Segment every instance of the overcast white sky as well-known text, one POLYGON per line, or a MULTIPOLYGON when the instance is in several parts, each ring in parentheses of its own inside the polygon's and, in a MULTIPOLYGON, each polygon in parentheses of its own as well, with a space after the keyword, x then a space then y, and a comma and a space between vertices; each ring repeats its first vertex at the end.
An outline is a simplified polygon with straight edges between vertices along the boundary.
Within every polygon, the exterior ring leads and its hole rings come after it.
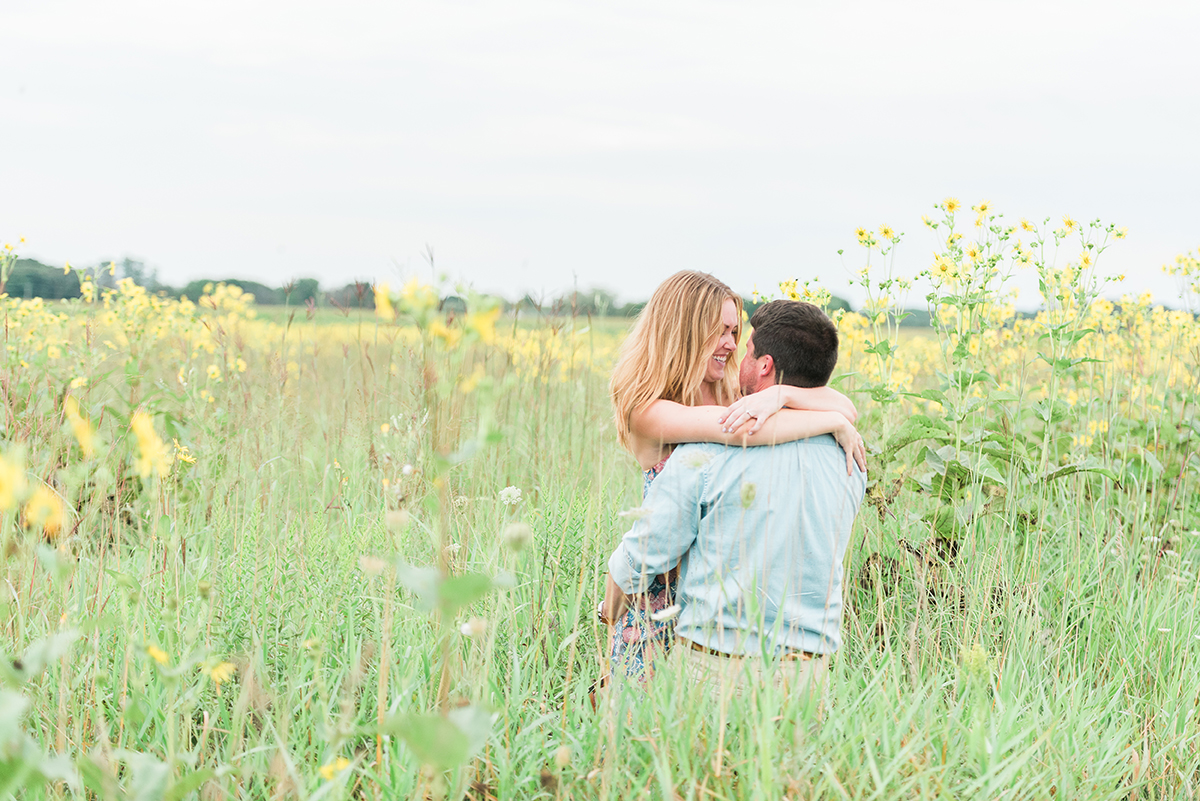
POLYGON ((1162 264, 1200 244, 1200 2, 776 2, 510 0, 506 2, 189 2, 0 0, 0 241, 26 236, 24 253, 55 264, 132 256, 159 268, 162 280, 179 283, 198 277, 247 277, 273 284, 309 275, 328 286, 426 269, 421 254, 428 245, 449 275, 508 297, 602 284, 626 299, 645 297, 662 278, 683 267, 710 271, 745 293, 789 277, 816 278, 845 296, 848 271, 862 266, 852 230, 887 222, 908 234, 897 263, 912 272, 925 268, 934 244, 919 217, 946 194, 970 204, 988 197, 1006 216, 1099 218, 1130 227, 1130 237, 1104 255, 1100 266, 1129 275, 1125 287, 1173 300, 1173 284, 1159 272, 1162 264))

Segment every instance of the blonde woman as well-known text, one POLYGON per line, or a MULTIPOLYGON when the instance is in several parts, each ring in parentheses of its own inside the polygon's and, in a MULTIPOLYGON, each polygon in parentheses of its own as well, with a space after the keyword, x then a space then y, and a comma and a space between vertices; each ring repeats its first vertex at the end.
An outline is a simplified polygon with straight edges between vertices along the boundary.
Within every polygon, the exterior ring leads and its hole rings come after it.
MULTIPOLYGON (((610 387, 619 442, 635 457, 644 473, 643 496, 664 466, 674 446, 686 442, 710 442, 758 446, 832 433, 847 453, 847 468, 854 459, 865 469, 863 440, 853 425, 858 416, 853 404, 842 394, 828 387, 810 389, 781 385, 741 398, 738 383, 737 349, 742 331, 742 301, 730 288, 709 274, 684 270, 670 277, 657 288, 621 349, 610 387)), ((670 648, 674 626, 670 616, 659 614, 673 603, 672 574, 658 575, 647 593, 633 598, 623 617, 613 623, 608 656, 610 670, 642 681, 653 675, 652 657, 670 648)))

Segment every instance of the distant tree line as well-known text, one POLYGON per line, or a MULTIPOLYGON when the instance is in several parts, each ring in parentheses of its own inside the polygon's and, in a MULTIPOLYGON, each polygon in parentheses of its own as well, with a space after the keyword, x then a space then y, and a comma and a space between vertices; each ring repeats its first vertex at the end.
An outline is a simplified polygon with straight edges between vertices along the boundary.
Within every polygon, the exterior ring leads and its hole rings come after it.
MULTIPOLYGON (((111 274, 107 262, 96 271, 96 281, 100 287, 114 287, 119 280, 128 277, 151 292, 172 297, 186 296, 195 302, 203 295, 207 286, 221 283, 236 286, 253 296, 258 306, 317 306, 344 309, 374 309, 374 290, 371 282, 355 281, 338 288, 322 290, 317 279, 303 277, 276 288, 259 282, 234 278, 193 280, 181 288, 159 282, 158 271, 137 260, 127 258, 114 264, 111 274)), ((571 291, 547 297, 535 297, 528 294, 515 301, 504 301, 504 309, 526 318, 576 316, 635 318, 645 305, 645 301, 619 303, 615 294, 604 288, 571 291)), ((17 259, 4 289, 12 297, 58 299, 80 297, 80 282, 74 270, 64 274, 63 269, 49 266, 32 259, 17 259)), ((910 309, 900 325, 927 328, 930 323, 929 313, 924 309, 910 309)), ((456 295, 447 295, 441 302, 443 310, 450 312, 466 310, 466 300, 456 295)), ((834 295, 830 309, 851 309, 850 302, 834 295)), ((760 304, 745 298, 744 307, 750 316, 760 304)))

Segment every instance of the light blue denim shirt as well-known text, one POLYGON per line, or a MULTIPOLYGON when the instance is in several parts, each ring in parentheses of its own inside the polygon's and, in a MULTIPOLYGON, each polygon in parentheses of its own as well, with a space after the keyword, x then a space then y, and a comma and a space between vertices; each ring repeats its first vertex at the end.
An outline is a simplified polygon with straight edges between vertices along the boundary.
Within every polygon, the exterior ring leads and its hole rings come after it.
POLYGON ((840 646, 842 564, 854 519, 864 496, 866 476, 855 467, 854 476, 847 476, 845 453, 830 435, 776 445, 747 448, 709 444, 689 444, 678 447, 653 483, 634 524, 609 560, 609 572, 625 593, 641 592, 656 576, 680 564, 677 601, 682 607, 675 630, 679 636, 727 654, 764 655, 783 649, 829 654, 840 646))

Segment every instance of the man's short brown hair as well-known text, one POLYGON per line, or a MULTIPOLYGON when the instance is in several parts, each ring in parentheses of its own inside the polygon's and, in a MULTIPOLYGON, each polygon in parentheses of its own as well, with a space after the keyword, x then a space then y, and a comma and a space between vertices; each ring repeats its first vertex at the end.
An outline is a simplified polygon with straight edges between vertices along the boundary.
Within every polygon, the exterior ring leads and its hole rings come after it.
POLYGON ((754 357, 769 355, 773 358, 777 382, 800 387, 819 387, 827 384, 836 365, 838 353, 838 332, 832 320, 818 307, 810 303, 787 300, 776 300, 759 307, 751 317, 754 357))

